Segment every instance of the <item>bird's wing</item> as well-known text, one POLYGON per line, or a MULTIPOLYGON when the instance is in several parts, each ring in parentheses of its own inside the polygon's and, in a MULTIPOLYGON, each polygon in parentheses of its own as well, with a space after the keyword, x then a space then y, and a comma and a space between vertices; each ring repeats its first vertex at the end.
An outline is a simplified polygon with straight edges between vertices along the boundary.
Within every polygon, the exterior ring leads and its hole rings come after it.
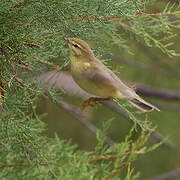
POLYGON ((102 66, 96 65, 92 65, 92 66, 85 71, 84 70, 83 76, 87 78, 86 79, 91 83, 92 82, 97 87, 104 90, 104 91, 109 88, 116 90, 118 90, 118 88, 116 84, 113 79, 108 72, 103 70, 102 66))
POLYGON ((92 96, 86 92, 77 85, 73 79, 73 78, 70 71, 69 67, 65 67, 65 68, 56 69, 51 71, 45 72, 36 77, 36 81, 37 80, 44 84, 54 88, 59 89, 64 92, 70 95, 80 96, 81 97, 85 99, 86 99, 92 96))
POLYGON ((101 62, 97 61, 94 66, 86 70, 87 71, 83 74, 86 76, 91 79, 95 79, 95 80, 100 87, 101 85, 105 87, 108 86, 114 87, 114 88, 118 89, 121 94, 128 99, 132 99, 138 96, 133 89, 130 88, 123 83, 114 73, 103 64, 101 62))

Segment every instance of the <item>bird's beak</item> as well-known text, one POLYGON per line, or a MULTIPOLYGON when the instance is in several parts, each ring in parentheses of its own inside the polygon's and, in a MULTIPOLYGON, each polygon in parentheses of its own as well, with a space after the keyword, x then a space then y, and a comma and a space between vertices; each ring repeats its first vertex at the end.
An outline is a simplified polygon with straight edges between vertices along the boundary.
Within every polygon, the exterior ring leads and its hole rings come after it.
POLYGON ((64 37, 64 39, 68 44, 69 42, 69 38, 64 37))

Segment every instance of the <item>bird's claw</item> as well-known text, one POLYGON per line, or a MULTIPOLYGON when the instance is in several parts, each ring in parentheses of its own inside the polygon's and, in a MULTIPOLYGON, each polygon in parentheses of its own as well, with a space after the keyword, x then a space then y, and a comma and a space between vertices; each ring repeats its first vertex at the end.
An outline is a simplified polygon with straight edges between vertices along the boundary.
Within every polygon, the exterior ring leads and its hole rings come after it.
POLYGON ((83 112, 86 108, 86 107, 91 106, 92 107, 96 105, 98 100, 96 99, 98 98, 94 98, 92 97, 87 100, 83 102, 82 107, 83 112))
POLYGON ((92 97, 90 98, 85 101, 84 102, 82 105, 82 110, 84 111, 87 106, 91 106, 92 107, 96 105, 97 104, 99 103, 97 102, 102 102, 103 101, 111 99, 109 98, 104 98, 92 97))

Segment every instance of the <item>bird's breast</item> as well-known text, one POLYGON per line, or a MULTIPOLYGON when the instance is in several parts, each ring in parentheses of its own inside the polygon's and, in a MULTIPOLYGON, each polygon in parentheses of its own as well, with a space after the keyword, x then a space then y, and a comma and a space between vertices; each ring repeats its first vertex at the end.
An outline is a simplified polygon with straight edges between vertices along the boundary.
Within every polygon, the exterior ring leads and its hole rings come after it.
POLYGON ((91 66, 89 62, 87 62, 84 60, 76 58, 71 58, 71 71, 73 76, 77 76, 76 75, 78 76, 83 74, 84 72, 85 71, 91 66))
POLYGON ((89 76, 88 76, 86 72, 90 69, 88 68, 92 68, 93 65, 86 61, 82 61, 78 59, 71 59, 71 71, 74 81, 83 89, 87 92, 93 95, 105 98, 109 97, 116 98, 123 98, 123 96, 116 87, 112 85, 112 83, 107 84, 108 78, 106 82, 106 80, 100 81, 95 77, 93 78, 90 73, 89 76))

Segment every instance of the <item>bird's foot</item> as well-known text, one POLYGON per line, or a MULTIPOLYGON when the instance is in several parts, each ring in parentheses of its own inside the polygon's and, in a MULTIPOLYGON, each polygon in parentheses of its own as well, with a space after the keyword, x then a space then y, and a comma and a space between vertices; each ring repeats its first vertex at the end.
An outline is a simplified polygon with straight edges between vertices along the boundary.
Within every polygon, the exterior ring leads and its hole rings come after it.
POLYGON ((94 106, 99 102, 106 101, 104 100, 108 100, 111 98, 104 98, 92 97, 83 102, 82 106, 82 110, 84 111, 86 107, 91 106, 93 107, 94 106))

